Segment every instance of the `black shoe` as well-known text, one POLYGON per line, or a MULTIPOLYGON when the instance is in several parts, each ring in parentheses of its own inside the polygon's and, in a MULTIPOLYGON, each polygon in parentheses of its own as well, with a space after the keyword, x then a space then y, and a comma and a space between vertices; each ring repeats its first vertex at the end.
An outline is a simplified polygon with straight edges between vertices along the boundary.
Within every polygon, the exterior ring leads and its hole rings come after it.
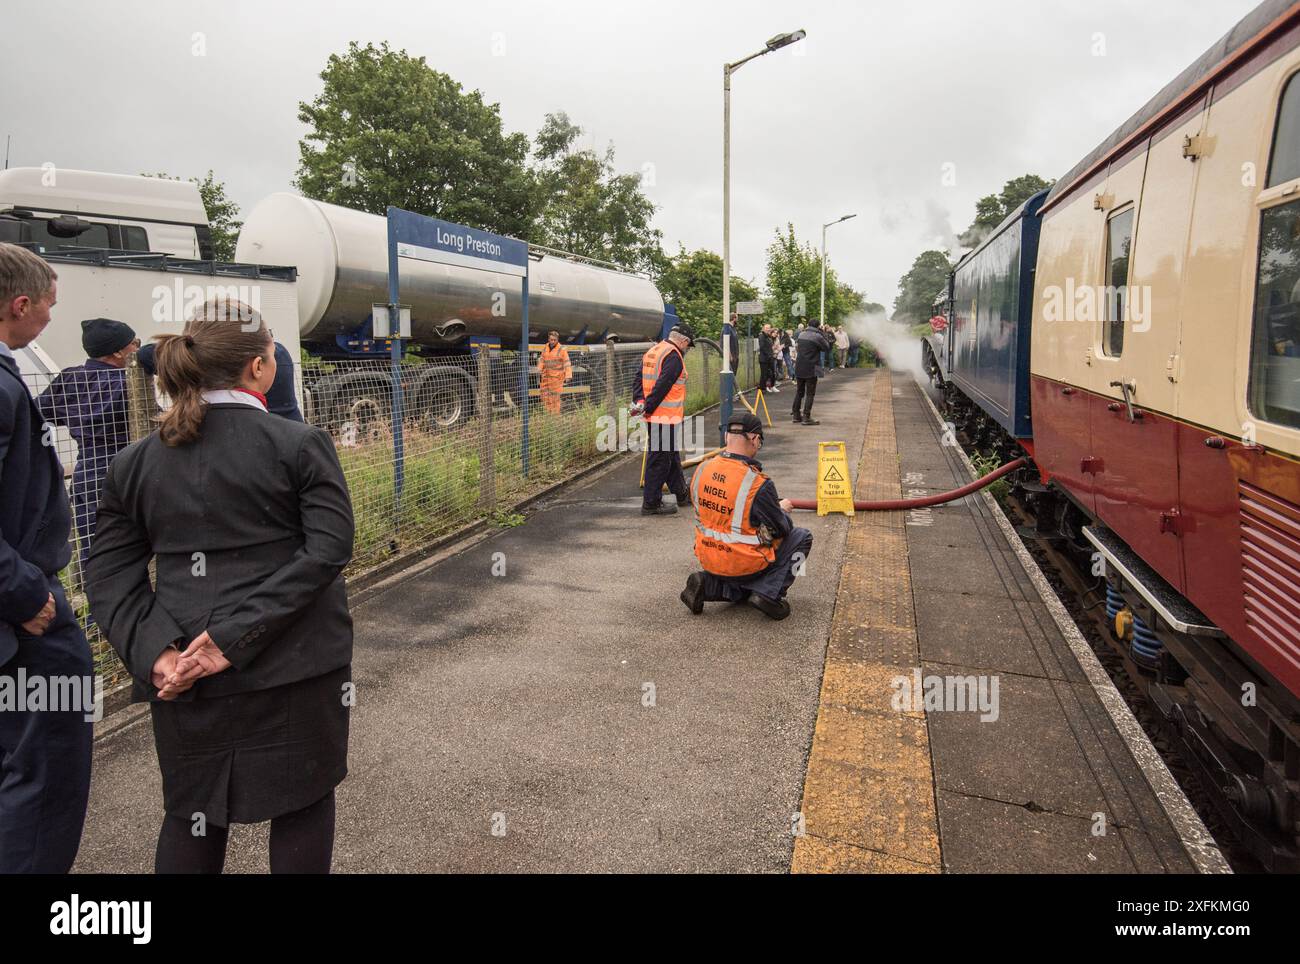
POLYGON ((692 504, 691 496, 689 494, 682 496, 676 496, 676 502, 677 506, 683 508, 690 507, 692 504))
POLYGON ((802 417, 798 415, 793 415, 791 421, 794 423, 800 423, 803 421, 802 417))
POLYGON ((815 419, 809 417, 802 420, 802 424, 809 426, 813 426, 821 424, 819 420, 815 419))
POLYGON ((676 504, 670 503, 660 503, 659 505, 653 506, 642 505, 641 514, 644 516, 661 515, 676 514, 678 510, 676 504))
POLYGON ((704 573, 698 571, 690 574, 686 582, 686 586, 679 597, 695 616, 703 613, 704 595, 704 573))
POLYGON ((786 599, 771 600, 756 593, 752 593, 749 598, 749 602, 770 618, 779 621, 790 615, 791 609, 786 599))

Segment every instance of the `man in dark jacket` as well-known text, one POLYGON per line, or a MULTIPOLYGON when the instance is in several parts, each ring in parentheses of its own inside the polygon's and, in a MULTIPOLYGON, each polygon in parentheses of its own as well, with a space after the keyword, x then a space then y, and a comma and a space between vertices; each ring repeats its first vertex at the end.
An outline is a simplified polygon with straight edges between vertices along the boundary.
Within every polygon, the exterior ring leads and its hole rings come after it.
POLYGON ((111 319, 97 318, 82 321, 82 344, 88 357, 85 363, 63 370, 36 400, 40 412, 49 423, 65 427, 78 445, 72 485, 72 507, 83 574, 95 528, 97 511, 103 479, 114 456, 129 443, 125 367, 129 358, 140 346, 135 333, 127 324, 111 319))
POLYGON ((67 873, 79 848, 89 791, 93 708, 92 664, 88 645, 57 576, 70 563, 70 510, 62 472, 50 433, 21 376, 13 354, 33 342, 47 326, 56 296, 56 275, 42 258, 16 245, 0 244, 0 686, 7 695, 0 695, 0 873, 67 873), (41 695, 31 687, 44 681, 41 695))
POLYGON ((764 437, 762 422, 754 415, 743 411, 728 422, 725 452, 699 465, 692 480, 692 498, 696 511, 696 555, 702 569, 690 575, 680 597, 693 614, 699 615, 706 601, 749 602, 776 621, 791 614, 786 594, 808 558, 813 538, 807 529, 795 527, 789 513, 793 509, 790 500, 780 498, 774 483, 762 473, 762 465, 756 458, 764 437))
POLYGON ((775 391, 775 355, 773 341, 773 333, 770 325, 764 323, 759 340, 760 387, 765 391, 775 391))
POLYGON ((820 320, 813 318, 798 337, 795 363, 797 384, 792 411, 792 422, 808 425, 818 425, 819 421, 811 418, 818 378, 822 372, 820 361, 823 352, 830 350, 831 343, 821 331, 820 320))

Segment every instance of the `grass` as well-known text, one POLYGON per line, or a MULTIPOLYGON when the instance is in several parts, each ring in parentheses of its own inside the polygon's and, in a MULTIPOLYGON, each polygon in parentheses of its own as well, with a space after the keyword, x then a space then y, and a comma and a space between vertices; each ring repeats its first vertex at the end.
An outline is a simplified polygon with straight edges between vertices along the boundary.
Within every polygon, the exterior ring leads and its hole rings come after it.
MULTIPOLYGON (((978 476, 982 477, 998 469, 1003 463, 995 454, 976 453, 971 456, 971 460, 977 471, 978 476)), ((1005 499, 1010 491, 1010 483, 1005 475, 988 485, 989 491, 1001 505, 1005 505, 1005 499)))

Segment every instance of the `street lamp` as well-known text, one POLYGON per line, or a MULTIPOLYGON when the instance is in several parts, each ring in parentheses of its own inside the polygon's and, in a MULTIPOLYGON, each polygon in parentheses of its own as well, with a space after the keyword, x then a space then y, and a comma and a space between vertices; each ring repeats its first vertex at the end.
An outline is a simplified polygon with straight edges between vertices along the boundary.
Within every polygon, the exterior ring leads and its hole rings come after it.
MULTIPOLYGON (((793 32, 776 35, 767 41, 764 49, 732 63, 724 64, 723 93, 724 97, 723 194, 723 295, 722 320, 724 326, 730 321, 730 272, 729 249, 730 221, 730 90, 731 74, 748 61, 804 39, 806 31, 798 30, 793 32)), ((734 374, 732 370, 728 338, 724 337, 722 341, 722 369, 720 373, 720 443, 725 444, 726 423, 730 420, 734 390, 734 374)))
POLYGON ((821 263, 821 286, 819 320, 821 324, 825 326, 825 288, 826 266, 826 232, 829 226, 843 222, 856 216, 856 214, 849 214, 823 225, 821 263))

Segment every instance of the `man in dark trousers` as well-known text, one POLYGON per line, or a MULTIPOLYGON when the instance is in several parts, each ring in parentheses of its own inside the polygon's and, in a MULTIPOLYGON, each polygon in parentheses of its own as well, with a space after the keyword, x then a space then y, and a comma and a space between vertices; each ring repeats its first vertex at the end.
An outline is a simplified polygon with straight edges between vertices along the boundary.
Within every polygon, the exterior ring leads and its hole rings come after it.
POLYGON ((764 475, 756 456, 763 442, 763 424, 755 415, 745 412, 733 417, 727 425, 725 452, 702 463, 693 477, 690 490, 696 513, 695 553, 703 569, 690 575, 680 597, 693 614, 699 615, 706 601, 749 602, 772 619, 784 619, 791 611, 785 596, 811 550, 812 536, 808 530, 795 527, 788 513, 792 507, 788 499, 780 499, 774 483, 764 475))
POLYGON ((641 377, 636 381, 632 414, 643 415, 648 428, 647 451, 644 479, 642 515, 663 515, 676 513, 678 506, 689 505, 689 494, 681 467, 681 427, 684 417, 687 375, 683 357, 693 344, 694 332, 687 324, 681 323, 673 327, 666 339, 657 343, 643 355, 641 377), (676 498, 676 504, 663 502, 662 489, 665 483, 676 498))
POLYGON ((760 384, 762 391, 775 391, 775 354, 773 342, 773 333, 770 325, 764 324, 760 332, 759 343, 760 384))
POLYGON ((818 378, 822 371, 820 363, 822 353, 830 350, 831 343, 820 329, 820 319, 813 318, 797 338, 797 356, 795 360, 795 375, 797 379, 797 386, 793 401, 792 422, 807 425, 819 425, 819 421, 811 418, 818 378))
POLYGON ((139 339, 128 325, 112 319, 96 318, 82 321, 82 345, 88 357, 84 364, 63 370, 35 401, 46 422, 66 428, 77 444, 77 455, 72 484, 72 507, 83 577, 91 541, 95 533, 96 517, 103 479, 114 456, 129 443, 125 367, 130 357, 139 347, 139 339))
POLYGON ((69 502, 51 433, 21 377, 13 352, 31 344, 47 326, 56 297, 56 274, 42 258, 19 246, 0 243, 0 684, 10 696, 0 700, 0 873, 67 873, 79 849, 90 783, 93 706, 73 696, 88 691, 93 670, 89 647, 57 576, 71 559, 69 502), (32 681, 44 681, 44 699, 35 703, 32 681))
MULTIPOLYGON (((267 393, 267 409, 270 413, 294 421, 301 422, 305 421, 298 404, 295 382, 293 357, 284 346, 276 341, 274 350, 277 367, 274 381, 267 393)), ((154 364, 156 344, 150 343, 141 348, 138 355, 139 363, 151 377, 157 373, 154 364)))

